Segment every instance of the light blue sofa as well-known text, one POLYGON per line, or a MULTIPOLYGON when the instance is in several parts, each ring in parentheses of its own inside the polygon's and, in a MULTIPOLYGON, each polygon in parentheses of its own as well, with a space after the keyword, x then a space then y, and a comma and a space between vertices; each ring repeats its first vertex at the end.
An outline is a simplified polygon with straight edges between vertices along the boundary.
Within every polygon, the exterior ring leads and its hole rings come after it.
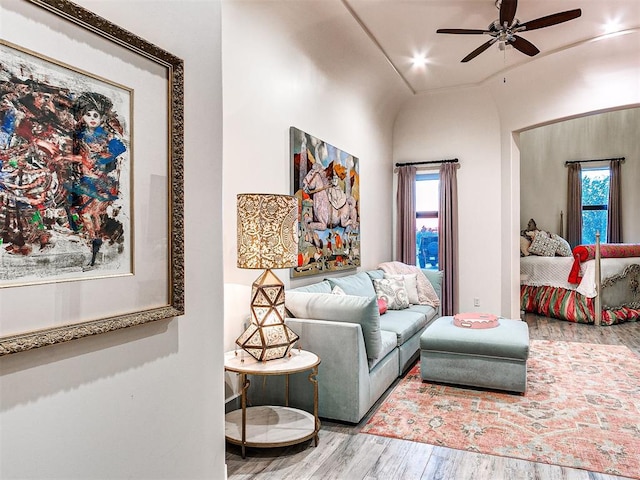
MULTIPOLYGON (((372 279, 384 277, 383 270, 371 270, 346 276, 326 279, 310 285, 289 290, 285 294, 285 300, 289 314, 293 310, 300 311, 300 302, 305 303, 304 312, 311 314, 309 318, 289 317, 285 322, 300 336, 299 347, 317 353, 321 360, 318 376, 319 417, 351 423, 358 423, 382 395, 402 373, 412 365, 419 356, 421 335, 427 326, 440 316, 440 310, 426 305, 414 305, 402 310, 388 310, 383 315, 379 315, 377 301, 372 279), (334 286, 339 286, 347 296, 330 295, 334 286)), ((313 397, 307 374, 291 375, 289 393, 291 405, 311 409, 313 397)), ((422 270, 440 298, 442 271, 422 270)), ((277 385, 258 387, 262 394, 283 391, 278 378, 269 378, 270 383, 277 385)))

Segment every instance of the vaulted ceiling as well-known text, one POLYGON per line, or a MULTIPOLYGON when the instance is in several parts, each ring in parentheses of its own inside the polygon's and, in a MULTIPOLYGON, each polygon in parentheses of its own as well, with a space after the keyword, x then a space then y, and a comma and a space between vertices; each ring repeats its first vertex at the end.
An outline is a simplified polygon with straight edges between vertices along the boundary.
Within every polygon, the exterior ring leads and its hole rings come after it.
MULTIPOLYGON (((503 50, 499 49, 498 42, 468 62, 462 64, 461 59, 492 38, 486 34, 467 35, 437 34, 436 30, 444 28, 487 30, 490 24, 499 18, 499 0, 402 0, 342 0, 347 9, 414 94, 461 86, 477 85, 514 67, 586 43, 606 39, 611 36, 632 33, 636 42, 640 35, 640 0, 518 0, 515 17, 523 23, 549 15, 575 9, 581 9, 581 17, 559 24, 517 34, 535 45, 541 52, 531 58, 511 46, 503 50), (412 60, 416 57, 424 56, 424 65, 414 65, 412 60)), ((629 62, 639 62, 639 58, 630 58, 629 62)))

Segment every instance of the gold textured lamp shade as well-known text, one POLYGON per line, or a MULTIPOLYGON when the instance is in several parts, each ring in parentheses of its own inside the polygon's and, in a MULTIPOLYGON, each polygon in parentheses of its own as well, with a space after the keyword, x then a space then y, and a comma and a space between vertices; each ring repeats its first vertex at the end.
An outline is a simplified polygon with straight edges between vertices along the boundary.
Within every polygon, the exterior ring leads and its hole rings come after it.
POLYGON ((287 195, 265 194, 238 194, 237 199, 237 267, 248 269, 267 269, 252 285, 251 304, 251 322, 249 326, 235 342, 260 362, 285 357, 299 338, 284 322, 285 316, 285 300, 284 285, 270 269, 295 267, 297 263, 297 225, 298 203, 296 197, 287 195))

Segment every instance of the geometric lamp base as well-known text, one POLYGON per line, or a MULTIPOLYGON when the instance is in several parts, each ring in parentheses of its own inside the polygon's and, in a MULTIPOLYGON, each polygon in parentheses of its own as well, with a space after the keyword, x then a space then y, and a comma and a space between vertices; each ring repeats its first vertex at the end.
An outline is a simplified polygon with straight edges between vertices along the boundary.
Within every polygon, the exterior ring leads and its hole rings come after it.
POLYGON ((261 327, 252 323, 236 341, 239 346, 258 361, 265 361, 282 358, 288 356, 293 345, 299 338, 287 325, 283 324, 272 325, 265 327, 261 327))
POLYGON ((284 286, 280 280, 271 270, 267 269, 253 284, 252 290, 251 313, 251 322, 247 329, 236 339, 236 344, 246 351, 258 361, 266 361, 281 358, 288 356, 293 345, 300 337, 284 323, 285 301, 284 286))

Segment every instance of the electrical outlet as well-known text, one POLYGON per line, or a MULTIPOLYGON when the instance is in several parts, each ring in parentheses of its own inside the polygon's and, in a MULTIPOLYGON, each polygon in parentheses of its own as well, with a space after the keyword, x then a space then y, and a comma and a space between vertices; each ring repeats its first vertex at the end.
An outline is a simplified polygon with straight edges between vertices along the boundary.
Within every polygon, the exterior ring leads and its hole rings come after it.
POLYGON ((474 307, 479 307, 480 305, 480 299, 478 297, 474 297, 473 301, 474 307))

